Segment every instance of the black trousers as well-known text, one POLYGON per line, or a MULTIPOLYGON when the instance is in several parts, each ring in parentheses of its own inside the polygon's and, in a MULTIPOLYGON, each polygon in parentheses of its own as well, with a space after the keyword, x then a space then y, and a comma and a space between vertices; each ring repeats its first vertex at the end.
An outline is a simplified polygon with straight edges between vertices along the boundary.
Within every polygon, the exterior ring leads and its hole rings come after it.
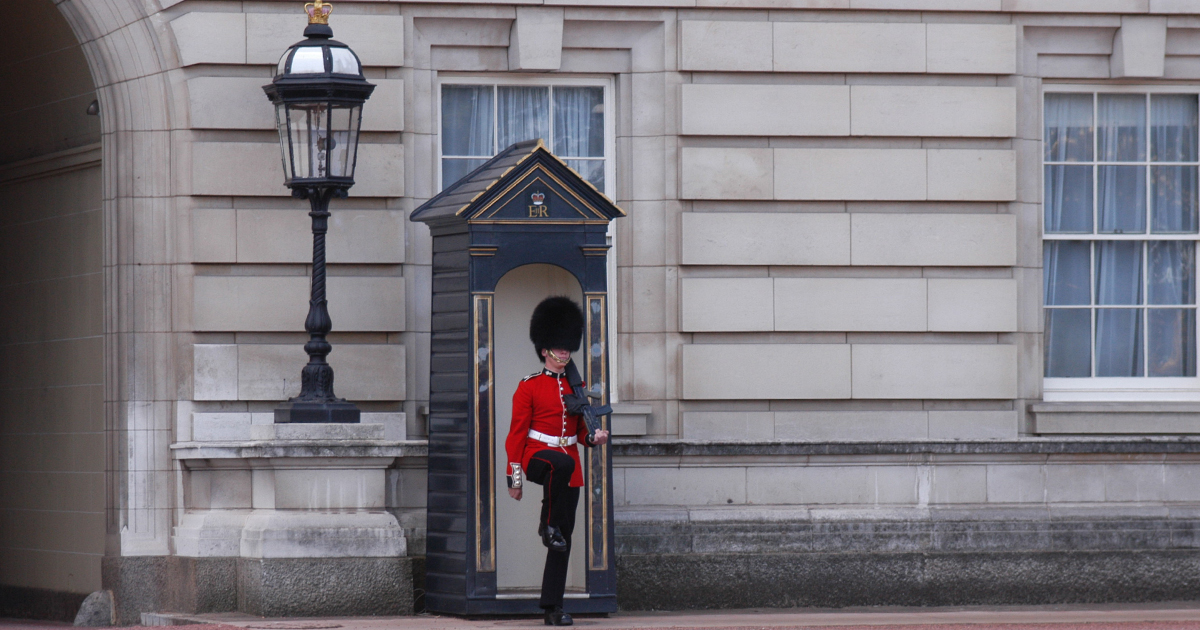
POLYGON ((573 530, 580 488, 569 487, 569 483, 575 468, 575 461, 568 455, 556 450, 546 449, 537 452, 531 458, 526 473, 529 480, 543 486, 543 497, 539 527, 546 525, 558 527, 567 543, 566 552, 547 551, 539 606, 548 609, 562 606, 573 530))

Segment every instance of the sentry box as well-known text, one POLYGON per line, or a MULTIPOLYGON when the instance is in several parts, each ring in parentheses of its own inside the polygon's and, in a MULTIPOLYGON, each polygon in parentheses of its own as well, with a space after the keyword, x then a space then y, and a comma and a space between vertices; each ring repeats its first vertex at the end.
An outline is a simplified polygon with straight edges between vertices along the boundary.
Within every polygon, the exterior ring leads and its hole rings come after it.
MULTIPOLYGON (((610 401, 608 263, 610 221, 626 214, 538 141, 515 143, 415 210, 410 219, 428 224, 433 240, 426 577, 426 606, 429 611, 463 615, 536 614, 545 552, 536 530, 541 490, 532 485, 521 502, 510 499, 506 487, 504 441, 510 425, 512 396, 521 378, 542 368, 527 334, 533 306, 549 295, 567 295, 584 307, 586 320, 583 346, 574 358, 599 405, 610 401)), ((617 611, 610 449, 606 446, 582 449, 585 480, 577 518, 564 610, 573 614, 617 611)))

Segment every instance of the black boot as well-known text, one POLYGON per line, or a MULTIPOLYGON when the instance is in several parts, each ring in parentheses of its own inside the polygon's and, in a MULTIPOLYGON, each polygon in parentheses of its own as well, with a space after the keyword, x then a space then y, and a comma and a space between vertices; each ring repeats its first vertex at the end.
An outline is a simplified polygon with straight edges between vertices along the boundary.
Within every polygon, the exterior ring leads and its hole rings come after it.
POLYGON ((556 626, 568 626, 573 625, 573 620, 571 616, 563 611, 561 606, 557 606, 551 609, 546 609, 544 621, 545 625, 556 626))
POLYGON ((552 551, 561 552, 567 551, 567 543, 558 527, 543 524, 538 527, 538 533, 542 538, 544 546, 552 551))

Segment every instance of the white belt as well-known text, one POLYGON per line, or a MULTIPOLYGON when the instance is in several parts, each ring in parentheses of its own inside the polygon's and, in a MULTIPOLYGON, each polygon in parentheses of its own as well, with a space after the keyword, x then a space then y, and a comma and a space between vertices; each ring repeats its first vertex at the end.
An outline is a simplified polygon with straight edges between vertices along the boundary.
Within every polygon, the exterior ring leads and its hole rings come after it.
POLYGON ((554 436, 541 433, 532 429, 527 433, 529 437, 552 446, 556 446, 563 447, 577 444, 577 436, 554 436))

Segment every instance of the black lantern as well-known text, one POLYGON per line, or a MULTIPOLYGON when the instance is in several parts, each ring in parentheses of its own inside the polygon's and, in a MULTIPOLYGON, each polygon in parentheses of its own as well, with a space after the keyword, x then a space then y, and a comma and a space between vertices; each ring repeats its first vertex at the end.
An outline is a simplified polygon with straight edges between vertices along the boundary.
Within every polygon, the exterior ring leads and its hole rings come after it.
POLYGON ((303 368, 301 394, 275 411, 275 422, 359 422, 360 414, 356 406, 335 396, 333 390, 333 371, 325 359, 332 349, 326 338, 332 327, 326 302, 325 237, 328 228, 329 202, 332 197, 346 197, 348 188, 353 185, 363 104, 375 87, 366 81, 357 55, 345 44, 333 40, 327 20, 333 6, 320 0, 304 5, 310 21, 304 32, 306 39, 290 47, 281 57, 272 83, 262 88, 275 106, 285 180, 294 197, 310 200, 314 242, 310 305, 304 327, 311 337, 304 347, 310 362, 303 368))

